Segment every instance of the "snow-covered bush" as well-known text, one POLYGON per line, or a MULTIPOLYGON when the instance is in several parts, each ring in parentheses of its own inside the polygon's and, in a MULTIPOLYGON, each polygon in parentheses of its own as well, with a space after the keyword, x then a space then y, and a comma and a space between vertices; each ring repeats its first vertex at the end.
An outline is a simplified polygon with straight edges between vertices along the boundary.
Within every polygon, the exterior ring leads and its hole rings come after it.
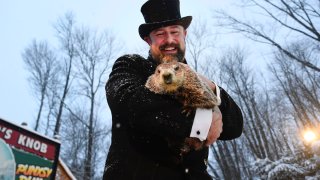
POLYGON ((311 146, 312 150, 315 155, 320 156, 320 140, 313 142, 311 146))
POLYGON ((311 180, 316 179, 320 177, 320 156, 314 156, 308 159, 304 158, 301 158, 301 156, 292 154, 294 155, 288 157, 284 157, 280 159, 275 161, 271 161, 271 160, 267 158, 263 159, 258 159, 253 163, 251 164, 252 170, 256 173, 255 176, 264 179, 272 180, 275 179, 307 179, 311 180))

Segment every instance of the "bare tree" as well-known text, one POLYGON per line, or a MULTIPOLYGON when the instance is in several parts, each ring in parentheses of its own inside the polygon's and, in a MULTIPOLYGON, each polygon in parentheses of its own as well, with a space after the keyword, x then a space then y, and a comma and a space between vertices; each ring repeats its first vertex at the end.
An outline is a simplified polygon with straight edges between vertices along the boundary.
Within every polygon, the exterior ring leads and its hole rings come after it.
POLYGON ((209 58, 204 69, 207 76, 214 80, 215 71, 220 71, 219 85, 224 85, 243 110, 245 122, 243 137, 231 143, 222 143, 218 142, 211 149, 216 161, 211 160, 209 167, 217 178, 229 179, 243 177, 251 178, 256 175, 250 165, 254 159, 262 159, 272 162, 281 162, 284 155, 301 154, 301 141, 298 136, 299 127, 307 125, 314 126, 319 123, 319 69, 319 16, 318 6, 320 1, 313 1, 294 0, 286 1, 280 0, 276 1, 262 0, 264 1, 247 0, 244 8, 259 8, 258 13, 263 14, 263 20, 269 19, 273 22, 265 23, 258 18, 255 22, 254 18, 242 20, 238 17, 234 17, 224 12, 216 12, 216 16, 221 27, 232 31, 241 33, 252 40, 274 47, 275 59, 270 69, 273 73, 275 81, 269 81, 264 83, 253 74, 253 70, 248 68, 245 63, 244 49, 234 49, 223 53, 219 67, 212 60, 217 58, 209 58), (230 171, 235 172, 230 177, 230 171))
POLYGON ((109 63, 114 57, 115 53, 118 50, 113 36, 108 32, 100 33, 93 31, 88 28, 83 27, 78 29, 75 34, 75 43, 77 51, 77 63, 76 67, 78 71, 77 77, 79 81, 79 94, 86 98, 89 103, 88 108, 89 115, 87 120, 85 121, 87 129, 87 135, 88 141, 86 145, 86 151, 84 173, 84 179, 90 179, 93 177, 92 170, 93 151, 94 141, 94 125, 96 117, 95 111, 96 109, 96 102, 98 99, 97 94, 100 87, 104 86, 104 82, 106 73, 109 67, 109 63))
POLYGON ((313 59, 304 59, 307 57, 299 57, 291 50, 285 47, 287 45, 282 43, 285 36, 290 40, 294 40, 298 37, 302 37, 308 40, 316 43, 319 48, 320 35, 319 30, 320 11, 318 7, 320 6, 320 1, 316 0, 312 0, 308 1, 304 0, 292 0, 288 1, 280 0, 275 1, 265 0, 246 0, 244 6, 248 8, 258 8, 260 13, 264 13, 264 18, 271 20, 282 28, 287 33, 279 31, 279 39, 277 39, 270 32, 274 33, 275 27, 267 27, 271 24, 270 22, 267 26, 259 20, 254 21, 242 20, 232 16, 222 11, 217 11, 215 16, 218 21, 220 26, 231 29, 233 31, 241 33, 255 41, 268 44, 277 49, 289 57, 287 60, 299 62, 300 64, 309 68, 315 71, 320 72, 319 64, 313 59), (271 28, 274 28, 273 30, 270 31, 271 28))
MULTIPOLYGON (((285 59, 292 58, 280 51, 277 52, 275 52, 275 58, 272 64, 270 64, 269 68, 277 81, 279 88, 287 98, 293 109, 291 112, 299 118, 295 118, 297 127, 302 128, 308 126, 316 126, 319 122, 318 118, 320 113, 319 92, 320 94, 319 87, 320 77, 318 72, 309 69, 297 63, 289 63, 293 61, 285 59)), ((300 58, 309 58, 313 56, 318 56, 319 52, 315 53, 312 46, 307 42, 299 41, 298 43, 294 43, 287 47, 289 49, 293 52, 295 52, 296 56, 300 58)))
POLYGON ((56 31, 57 37, 61 46, 61 53, 60 60, 61 68, 62 70, 60 75, 61 81, 61 87, 62 91, 59 94, 59 98, 58 111, 56 116, 56 120, 54 128, 54 135, 55 135, 59 134, 64 106, 66 102, 65 102, 69 93, 71 86, 73 75, 73 62, 75 58, 76 55, 75 42, 74 38, 75 34, 74 35, 75 22, 74 15, 70 12, 65 14, 64 18, 59 18, 58 22, 54 26, 56 31))
MULTIPOLYGON (((87 159, 88 143, 89 139, 87 131, 89 127, 87 121, 90 115, 85 103, 77 103, 77 105, 73 105, 71 110, 71 107, 66 106, 66 113, 67 117, 61 127, 61 132, 63 148, 61 152, 61 156, 66 162, 69 166, 71 170, 78 179, 85 179, 86 175, 84 169, 87 168, 87 159)), ((97 117, 100 117, 96 114, 94 118, 92 140, 92 162, 91 167, 92 175, 89 179, 101 179, 103 173, 104 161, 101 161, 101 159, 105 159, 105 156, 108 145, 108 140, 107 136, 110 136, 111 129, 107 127, 103 124, 98 121, 97 117)))
POLYGON ((191 26, 188 31, 188 35, 186 39, 187 48, 188 56, 191 60, 190 64, 194 67, 195 71, 199 71, 198 67, 201 62, 199 61, 203 60, 203 57, 205 57, 211 54, 210 50, 212 50, 214 46, 214 38, 212 33, 209 29, 208 25, 205 20, 206 19, 202 19, 198 18, 191 26))
POLYGON ((40 102, 36 120, 36 124, 34 129, 37 131, 39 127, 41 116, 45 102, 45 98, 47 94, 50 83, 55 82, 53 79, 57 77, 56 76, 58 69, 56 56, 53 52, 49 47, 47 42, 37 42, 35 39, 24 51, 22 55, 23 59, 28 70, 31 74, 29 78, 31 85, 34 91, 40 102))
POLYGON ((106 157, 110 130, 107 126, 105 119, 106 113, 106 103, 101 104, 101 100, 105 101, 105 95, 102 87, 105 85, 106 77, 110 62, 114 59, 115 55, 121 50, 113 35, 107 31, 100 33, 85 26, 80 27, 76 23, 72 13, 66 13, 64 17, 58 19, 54 26, 59 47, 54 53, 48 46, 46 42, 40 43, 34 42, 26 48, 22 55, 30 73, 31 85, 40 101, 40 105, 36 122, 36 130, 39 129, 40 122, 46 119, 46 126, 43 130, 48 134, 60 135, 61 144, 61 156, 66 163, 72 170, 78 179, 100 179, 103 172, 104 161, 100 161, 106 157), (104 117, 104 122, 99 121, 104 117), (102 113, 100 107, 104 108, 102 113))
POLYGON ((82 107, 75 107, 75 106, 71 109, 66 105, 66 119, 61 127, 61 143, 62 145, 61 156, 66 162, 75 176, 80 179, 85 176, 83 171, 85 164, 85 154, 87 134, 83 132, 85 132, 87 128, 85 123, 85 119, 87 118, 86 110, 85 112, 82 107))
POLYGON ((57 96, 56 92, 58 88, 57 85, 59 84, 58 79, 59 78, 55 78, 56 82, 52 82, 50 86, 49 88, 48 86, 48 91, 46 96, 47 100, 47 111, 45 129, 44 131, 45 135, 50 136, 51 130, 53 125, 54 126, 55 126, 55 122, 54 118, 56 117, 56 107, 58 102, 57 100, 57 96))
POLYGON ((220 68, 223 76, 226 80, 225 84, 228 84, 228 89, 232 91, 233 94, 237 94, 238 101, 244 113, 244 119, 246 119, 247 125, 248 128, 245 128, 244 135, 247 139, 252 150, 255 156, 261 158, 270 157, 272 155, 266 133, 264 130, 264 123, 265 119, 261 114, 259 109, 259 105, 257 99, 258 92, 256 91, 257 87, 255 77, 251 70, 245 66, 245 57, 243 52, 239 49, 235 49, 227 52, 225 56, 221 60, 220 68))
POLYGON ((274 95, 270 89, 272 88, 269 83, 263 84, 258 84, 257 81, 258 78, 254 75, 254 71, 248 68, 246 61, 245 50, 238 48, 233 48, 223 53, 220 59, 218 68, 220 73, 220 80, 219 84, 223 85, 236 101, 241 108, 243 112, 245 124, 244 128, 244 132, 242 137, 232 142, 228 142, 224 143, 218 142, 216 146, 211 147, 211 149, 216 161, 216 167, 218 167, 220 171, 220 176, 224 179, 237 179, 240 177, 252 177, 253 173, 250 167, 251 159, 263 159, 268 158, 272 160, 278 159, 285 151, 291 151, 291 144, 288 144, 288 137, 286 131, 282 128, 280 123, 276 123, 280 118, 282 122, 285 118, 279 116, 273 112, 277 112, 281 115, 283 115, 282 109, 275 105, 275 102, 279 102, 279 99, 274 99, 274 95), (230 171, 235 172, 234 174, 230 175, 230 171))

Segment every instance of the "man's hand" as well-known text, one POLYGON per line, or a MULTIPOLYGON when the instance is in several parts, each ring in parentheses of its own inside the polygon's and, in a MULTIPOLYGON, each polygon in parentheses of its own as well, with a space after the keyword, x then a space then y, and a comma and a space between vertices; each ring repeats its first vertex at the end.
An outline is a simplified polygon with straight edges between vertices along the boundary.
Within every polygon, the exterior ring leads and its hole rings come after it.
MULTIPOLYGON (((209 131, 207 137, 205 141, 201 141, 197 138, 191 137, 185 139, 185 145, 187 146, 184 146, 183 151, 188 152, 190 147, 192 149, 198 150, 202 149, 204 146, 208 146, 207 147, 214 143, 219 137, 222 131, 222 125, 223 127, 222 118, 222 114, 220 110, 216 105, 213 110, 212 117, 212 119, 209 131)), ((213 91, 214 92, 216 91, 216 87, 214 83, 205 77, 205 76, 198 74, 199 78, 210 87, 213 91)))
MULTIPOLYGON (((223 127, 222 118, 222 114, 219 108, 217 106, 214 108, 213 115, 211 125, 209 130, 207 138, 204 145, 209 146, 215 142, 219 137, 222 131, 222 125, 223 127)), ((210 81, 210 80, 203 76, 199 74, 198 75, 213 91, 214 93, 216 89, 215 84, 210 81)))
POLYGON ((222 131, 222 127, 223 125, 222 120, 222 116, 221 112, 218 107, 215 107, 213 110, 212 120, 211 123, 210 128, 208 133, 207 138, 205 141, 201 141, 197 138, 191 137, 185 139, 185 145, 182 149, 183 152, 188 152, 189 150, 190 149, 199 150, 203 148, 204 146, 208 146, 207 147, 214 143, 219 137, 222 131))
POLYGON ((207 139, 205 141, 205 145, 208 146, 209 146, 215 142, 219 137, 222 131, 222 125, 223 127, 222 118, 222 114, 219 108, 216 106, 214 109, 212 119, 211 125, 208 134, 207 139))

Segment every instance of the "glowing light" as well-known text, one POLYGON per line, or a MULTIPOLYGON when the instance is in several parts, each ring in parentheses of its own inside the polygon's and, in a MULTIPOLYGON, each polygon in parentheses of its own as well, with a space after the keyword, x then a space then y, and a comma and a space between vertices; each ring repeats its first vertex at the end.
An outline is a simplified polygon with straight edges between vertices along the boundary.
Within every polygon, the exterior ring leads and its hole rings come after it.
POLYGON ((316 139, 316 135, 313 131, 309 130, 306 130, 308 131, 304 132, 303 136, 305 140, 305 141, 310 142, 314 141, 316 139))

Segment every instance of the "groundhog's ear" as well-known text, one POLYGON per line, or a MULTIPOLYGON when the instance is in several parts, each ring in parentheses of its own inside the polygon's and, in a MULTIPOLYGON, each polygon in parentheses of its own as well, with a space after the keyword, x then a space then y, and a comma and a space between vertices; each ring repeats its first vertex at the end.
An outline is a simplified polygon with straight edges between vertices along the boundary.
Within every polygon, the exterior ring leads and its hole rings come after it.
POLYGON ((189 68, 189 66, 187 64, 183 63, 178 62, 180 63, 178 64, 184 68, 189 68))

